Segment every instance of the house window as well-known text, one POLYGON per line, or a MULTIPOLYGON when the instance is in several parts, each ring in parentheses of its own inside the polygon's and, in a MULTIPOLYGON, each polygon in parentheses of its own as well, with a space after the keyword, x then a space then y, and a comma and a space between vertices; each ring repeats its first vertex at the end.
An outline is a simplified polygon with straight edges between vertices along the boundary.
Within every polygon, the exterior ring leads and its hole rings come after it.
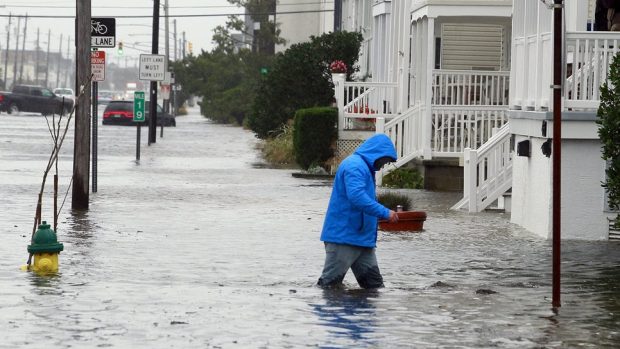
POLYGON ((435 69, 441 69, 441 38, 439 37, 438 36, 435 40, 435 69))

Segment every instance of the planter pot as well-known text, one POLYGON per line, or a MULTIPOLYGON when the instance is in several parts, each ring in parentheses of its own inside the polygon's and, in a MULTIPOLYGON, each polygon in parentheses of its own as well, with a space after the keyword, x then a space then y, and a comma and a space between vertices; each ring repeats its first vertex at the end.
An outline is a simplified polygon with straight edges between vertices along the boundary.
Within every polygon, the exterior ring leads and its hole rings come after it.
POLYGON ((335 85, 338 82, 342 82, 346 81, 346 73, 332 73, 332 81, 335 85))
POLYGON ((405 211, 401 212, 397 212, 398 217, 399 221, 395 223, 391 223, 383 220, 379 221, 379 229, 385 231, 419 231, 423 230, 423 224, 426 219, 427 215, 424 211, 405 211))

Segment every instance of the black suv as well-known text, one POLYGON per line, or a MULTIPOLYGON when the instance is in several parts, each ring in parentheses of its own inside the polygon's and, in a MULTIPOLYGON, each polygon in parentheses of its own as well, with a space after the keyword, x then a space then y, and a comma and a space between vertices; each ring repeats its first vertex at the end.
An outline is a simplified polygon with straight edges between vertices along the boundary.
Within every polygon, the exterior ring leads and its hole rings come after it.
MULTIPOLYGON (((121 100, 119 101, 110 101, 107 105, 104 111, 102 123, 104 125, 137 125, 138 123, 133 121, 133 101, 127 100, 121 100)), ((168 113, 164 112, 161 106, 157 105, 157 126, 176 126, 176 122, 175 117, 168 113)), ((149 101, 144 102, 146 106, 145 115, 145 122, 141 125, 148 125, 149 115, 149 101)))
POLYGON ((11 114, 15 114, 21 111, 40 113, 44 115, 56 114, 60 114, 64 113, 66 115, 70 113, 73 107, 74 101, 70 98, 64 98, 56 95, 50 90, 41 86, 25 85, 15 85, 11 93, 5 93, 0 100, 0 110, 11 114))

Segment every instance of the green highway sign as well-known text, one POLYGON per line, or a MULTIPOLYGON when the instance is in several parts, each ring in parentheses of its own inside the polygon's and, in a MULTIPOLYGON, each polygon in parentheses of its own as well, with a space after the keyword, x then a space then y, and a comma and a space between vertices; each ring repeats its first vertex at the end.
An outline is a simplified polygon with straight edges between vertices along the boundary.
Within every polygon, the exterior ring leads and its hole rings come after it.
POLYGON ((145 93, 141 91, 135 91, 134 94, 134 104, 133 121, 136 122, 144 122, 145 120, 145 93))

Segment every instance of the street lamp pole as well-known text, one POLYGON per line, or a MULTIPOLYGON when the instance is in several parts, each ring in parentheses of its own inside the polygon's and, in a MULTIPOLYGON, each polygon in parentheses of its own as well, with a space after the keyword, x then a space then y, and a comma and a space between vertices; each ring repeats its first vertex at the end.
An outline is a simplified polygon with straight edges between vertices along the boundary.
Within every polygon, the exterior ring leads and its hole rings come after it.
MULTIPOLYGON (((165 0, 164 4, 165 20, 165 65, 166 69, 165 70, 168 75, 169 67, 168 68, 169 61, 169 19, 168 14, 169 16, 169 11, 168 0, 165 0)), ((167 98, 164 102, 164 107, 167 112, 169 112, 169 98, 167 98)), ((163 134, 163 127, 162 125, 161 131, 163 134)))
POLYGON ((7 75, 8 61, 9 55, 10 41, 10 37, 11 23, 12 15, 13 14, 9 13, 7 29, 6 46, 5 58, 4 67, 4 77, 3 81, 4 85, 3 89, 7 89, 7 75))
POLYGON ((562 106, 561 102, 562 96, 562 68, 563 64, 562 55, 563 51, 562 44, 564 30, 562 26, 563 8, 563 0, 554 0, 554 37, 553 41, 554 51, 553 57, 554 61, 553 70, 553 137, 552 146, 553 154, 552 173, 553 179, 552 220, 553 224, 552 235, 552 307, 557 308, 561 306, 560 298, 561 264, 561 153, 561 141, 562 137, 561 132, 562 106))
MULTIPOLYGON (((150 116, 149 121, 149 129, 148 146, 152 143, 156 143, 157 109, 157 81, 151 81, 150 86, 150 99, 149 112, 150 116)), ((153 16, 152 37, 152 54, 158 54, 159 48, 159 14, 160 0, 154 0, 153 16)))

